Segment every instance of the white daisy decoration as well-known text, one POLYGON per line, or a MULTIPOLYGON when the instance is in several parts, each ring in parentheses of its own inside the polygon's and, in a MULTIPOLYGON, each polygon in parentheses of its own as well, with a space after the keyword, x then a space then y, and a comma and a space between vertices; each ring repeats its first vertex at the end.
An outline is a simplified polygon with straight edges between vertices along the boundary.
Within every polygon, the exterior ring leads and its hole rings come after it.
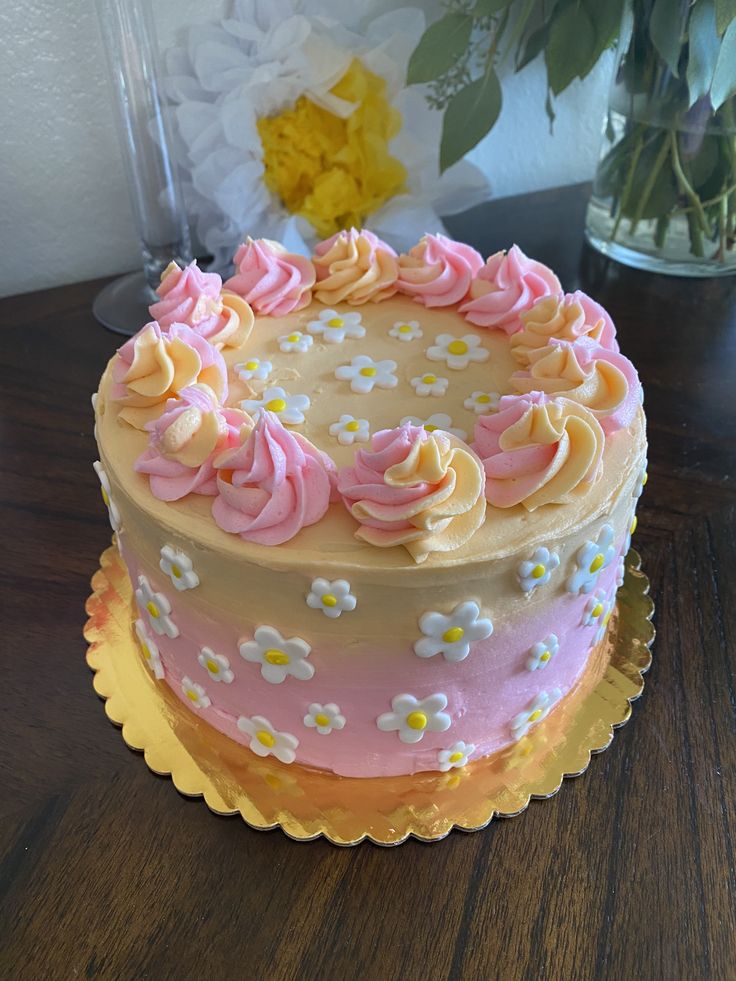
POLYGON ((240 655, 246 660, 261 665, 261 675, 267 681, 274 684, 280 684, 289 676, 304 681, 311 679, 315 672, 314 666, 307 660, 311 650, 310 645, 300 638, 296 637, 285 640, 277 629, 263 625, 256 628, 253 641, 242 642, 239 646, 240 655))
POLYGON ((282 353, 305 353, 313 345, 313 337, 308 334, 304 334, 298 330, 291 333, 279 336, 277 340, 282 353))
POLYGON ((614 534, 613 529, 608 523, 600 528, 596 541, 587 541, 578 551, 575 558, 576 568, 572 575, 568 578, 567 585, 568 592, 575 594, 592 592, 596 585, 600 573, 613 561, 615 553, 613 545, 614 534))
POLYGON ((361 313, 352 311, 345 313, 339 313, 331 309, 325 309, 320 312, 318 319, 310 321, 306 326, 310 334, 321 336, 323 341, 334 344, 341 343, 347 338, 358 339, 365 337, 366 330, 361 321, 361 313))
POLYGON ((499 393, 493 392, 479 391, 472 392, 470 396, 464 400, 464 408, 478 415, 487 414, 497 410, 500 397, 499 393))
POLYGON ((624 555, 620 554, 618 562, 615 583, 616 587, 619 588, 623 585, 625 577, 625 566, 624 555))
POLYGON ((394 697, 391 702, 392 710, 379 716, 376 722, 378 729, 385 732, 396 731, 401 741, 405 743, 416 743, 422 739, 426 731, 435 732, 444 732, 451 726, 451 717, 443 711, 447 705, 447 697, 441 693, 436 693, 419 700, 411 694, 401 694, 394 697))
POLYGON ((522 561, 517 568, 517 577, 520 587, 527 595, 531 595, 536 588, 548 583, 554 570, 560 565, 559 555, 546 547, 540 547, 535 550, 530 559, 522 561))
POLYGON ((287 425, 295 425, 303 423, 305 419, 304 413, 310 408, 311 402, 308 396, 304 394, 287 394, 282 387, 277 386, 267 388, 260 398, 243 399, 239 405, 248 412, 253 413, 261 409, 265 409, 277 415, 281 422, 287 425))
POLYGON ((225 656, 214 652, 210 647, 202 647, 198 658, 198 662, 208 673, 211 680, 228 684, 234 680, 234 674, 230 667, 229 659, 225 656))
POLYGON ((554 688, 550 692, 541 691, 526 708, 515 717, 510 724, 511 731, 514 739, 518 740, 527 734, 530 728, 543 720, 556 702, 560 699, 562 694, 559 688, 554 688))
POLYGON ((331 619, 339 618, 342 613, 354 610, 357 604, 356 598, 350 591, 350 582, 341 579, 332 581, 323 578, 316 578, 312 582, 310 591, 306 599, 307 605, 312 609, 321 610, 325 616, 331 619))
POLYGON ((108 511, 109 520, 113 531, 118 532, 122 524, 119 511, 111 496, 109 479, 100 461, 95 461, 93 467, 100 482, 102 499, 108 511))
POLYGON ((598 621, 605 611, 605 603, 606 599, 605 592, 601 589, 597 589, 587 600, 583 610, 581 622, 581 626, 590 626, 598 621))
POLYGON ((638 524, 638 516, 633 512, 628 526, 623 548, 622 557, 629 553, 628 552, 631 546, 631 539, 637 528, 638 524))
POLYGON ((447 378, 438 376, 431 372, 425 374, 413 377, 410 383, 419 397, 427 397, 429 396, 440 397, 444 396, 447 390, 449 382, 447 378))
POLYGON ((633 490, 632 495, 636 500, 642 495, 644 487, 646 486, 648 479, 647 463, 646 460, 637 478, 637 481, 633 490))
POLYGON ((446 661, 462 661, 469 655, 472 642, 488 638, 494 630, 490 618, 480 618, 480 606, 474 601, 467 601, 457 605, 451 613, 447 615, 432 611, 422 615, 419 620, 419 628, 424 636, 414 643, 413 648, 416 655, 423 658, 429 658, 441 653, 446 661))
POLYGON ((367 442, 370 438, 370 427, 368 419, 359 419, 349 414, 342 414, 337 422, 331 424, 329 428, 329 433, 336 438, 341 445, 351 445, 356 442, 367 442))
POLYGON ((527 670, 533 671, 544 669, 559 651, 559 643, 556 634, 550 634, 542 641, 534 644, 529 650, 526 665, 527 670))
POLYGON ((352 391, 359 394, 368 394, 376 387, 383 389, 393 389, 398 383, 398 379, 395 373, 397 364, 394 360, 388 359, 377 361, 366 355, 354 356, 349 365, 341 365, 335 371, 335 377, 339 380, 350 381, 350 386, 352 391))
POLYGON ((315 728, 319 734, 324 735, 330 734, 334 730, 340 730, 344 728, 346 721, 345 716, 341 714, 339 706, 334 703, 323 704, 313 703, 309 705, 308 711, 303 720, 305 726, 309 728, 315 728))
POLYGON ((415 426, 424 428, 429 433, 439 430, 446 432, 463 440, 467 438, 467 432, 463 429, 452 426, 452 419, 447 413, 434 413, 425 419, 415 416, 407 415, 400 420, 400 424, 410 423, 415 426))
POLYGON ((175 588, 180 591, 194 588, 199 585, 200 580, 193 567, 192 561, 184 552, 169 545, 164 545, 160 551, 160 568, 170 579, 175 588))
POLYGON ((485 362, 489 357, 489 351, 482 346, 479 337, 473 334, 467 334, 459 338, 449 334, 441 334, 435 338, 435 344, 427 349, 426 356, 429 360, 445 362, 450 369, 457 370, 466 369, 471 362, 485 362))
POLYGON ((164 670, 157 644, 153 638, 147 633, 144 623, 141 619, 137 619, 134 624, 135 630, 146 664, 152 672, 155 678, 160 679, 164 678, 164 670))
POLYGON ((281 762, 287 764, 293 763, 296 757, 295 751, 299 744, 299 740, 289 733, 277 731, 268 720, 261 716, 250 717, 242 716, 237 719, 237 728, 250 737, 249 749, 260 757, 273 756, 281 762))
POLYGON ((147 613, 150 625, 157 635, 165 635, 172 639, 179 636, 179 629, 170 617, 171 607, 169 600, 162 593, 154 591, 145 575, 138 575, 138 586, 135 591, 135 597, 141 609, 147 613))
POLYGON ((614 604, 613 597, 609 597, 605 602, 604 607, 604 611, 598 622, 598 627, 592 642, 592 646, 598 645, 603 639, 606 633, 614 608, 614 604))
POLYGON ((234 366, 235 372, 242 381, 249 382, 253 380, 264 381, 268 379, 272 371, 273 367, 270 361, 253 357, 244 362, 240 362, 234 366))
POLYGON ((397 321, 388 331, 389 336, 403 342, 408 342, 423 337, 423 332, 419 325, 418 321, 413 320, 411 321, 397 321))
POLYGON ((458 741, 446 749, 439 751, 437 755, 438 765, 437 769, 443 772, 449 771, 450 769, 463 767, 467 764, 470 756, 475 750, 475 745, 471 743, 466 743, 463 741, 458 741))
POLYGON ((209 707, 212 703, 203 686, 193 681, 187 676, 182 678, 181 685, 182 692, 195 708, 202 709, 209 707))

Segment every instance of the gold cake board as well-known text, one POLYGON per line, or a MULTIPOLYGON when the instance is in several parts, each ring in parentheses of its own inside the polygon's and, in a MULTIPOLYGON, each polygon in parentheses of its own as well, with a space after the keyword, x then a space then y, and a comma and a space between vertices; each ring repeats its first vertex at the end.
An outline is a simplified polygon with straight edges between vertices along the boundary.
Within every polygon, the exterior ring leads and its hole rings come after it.
POLYGON ((459 769, 388 778, 348 778, 256 755, 217 731, 182 704, 165 683, 157 682, 144 664, 133 633, 134 604, 130 579, 115 546, 104 551, 87 604, 88 620, 84 633, 89 645, 86 659, 94 673, 94 686, 112 722, 122 727, 123 740, 131 749, 142 751, 149 769, 160 775, 170 775, 176 788, 184 795, 203 798, 210 809, 220 815, 240 814, 250 827, 264 830, 279 827, 293 839, 310 840, 322 835, 336 845, 354 845, 366 839, 382 845, 396 845, 411 837, 431 842, 445 837, 454 828, 468 832, 484 828, 494 816, 509 817, 520 814, 532 799, 552 797, 566 777, 583 774, 593 754, 608 748, 615 728, 624 724, 631 715, 631 702, 641 695, 651 658, 653 604, 648 595, 649 585, 635 550, 627 555, 625 577, 606 639, 594 655, 581 681, 549 717, 511 747, 459 769))

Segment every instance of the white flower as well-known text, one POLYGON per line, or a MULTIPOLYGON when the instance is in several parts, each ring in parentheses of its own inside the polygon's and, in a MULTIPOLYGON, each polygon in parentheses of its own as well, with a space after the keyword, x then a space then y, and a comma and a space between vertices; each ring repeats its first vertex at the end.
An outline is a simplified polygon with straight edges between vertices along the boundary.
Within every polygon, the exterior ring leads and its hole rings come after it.
POLYGON ((595 646, 602 641, 606 633, 614 608, 614 603, 612 595, 605 601, 603 614, 598 621, 598 627, 591 646, 595 646))
POLYGON ((545 547, 538 547, 529 560, 522 561, 517 568, 517 576, 521 589, 529 595, 539 586, 544 585, 548 582, 553 572, 560 564, 559 555, 545 547))
POLYGON ((372 391, 374 387, 385 389, 392 389, 399 383, 395 373, 398 363, 389 359, 377 361, 366 355, 353 356, 350 364, 339 366, 335 371, 335 377, 339 380, 350 381, 352 391, 361 394, 366 394, 372 391))
POLYGON ((449 383, 447 378, 437 376, 430 372, 424 374, 411 379, 411 384, 418 396, 423 397, 432 396, 439 397, 444 396, 449 383))
POLYGON ((264 381, 269 377, 273 367, 270 361, 253 357, 244 362, 241 362, 235 365, 234 369, 241 380, 246 381, 257 380, 264 381))
POLYGON ((351 415, 347 414, 343 414, 337 422, 331 424, 329 428, 330 435, 337 437, 338 442, 342 445, 351 445, 355 442, 367 442, 370 437, 370 432, 369 421, 366 419, 358 419, 351 415))
POLYGON ((211 705, 211 701, 203 687, 197 683, 193 682, 188 676, 184 676, 181 682, 181 688, 184 694, 194 707, 200 709, 206 708, 211 705))
POLYGON ((631 545, 631 539, 637 528, 638 524, 638 517, 634 511, 629 522, 622 553, 622 556, 627 555, 631 545))
POLYGON ((118 532, 121 527, 121 520, 119 510, 110 495, 110 486, 109 479, 99 460, 92 464, 100 482, 102 499, 108 511, 109 520, 113 531, 118 532))
POLYGON ((321 335, 324 341, 328 343, 342 343, 346 337, 358 339, 365 336, 366 331, 361 322, 361 314, 357 312, 339 313, 331 309, 326 309, 321 311, 317 320, 310 321, 306 326, 310 334, 321 335))
POLYGON ((605 593, 602 589, 598 589, 589 597, 584 607, 581 622, 581 626, 589 626, 599 621, 605 611, 605 606, 606 598, 605 593))
POLYGON ((165 574, 169 576, 175 588, 180 591, 194 588, 199 585, 199 577, 193 569, 192 561, 184 552, 166 544, 160 551, 160 567, 165 574))
POLYGON ((293 763, 296 757, 295 752, 299 744, 299 740, 289 733, 277 731, 267 719, 261 716, 246 717, 242 716, 237 719, 237 727, 250 737, 249 749, 260 757, 266 757, 272 755, 285 764, 293 763))
POLYGON ((304 353, 313 345, 313 338, 308 334, 304 334, 299 331, 295 331, 278 337, 279 349, 284 353, 304 353))
POLYGON ((529 671, 534 671, 545 668, 554 656, 558 653, 559 647, 558 637, 554 634, 550 634, 542 641, 534 644, 528 652, 529 656, 526 662, 526 666, 529 671))
POLYGON ((608 523, 601 527, 596 541, 587 541, 578 551, 576 555, 576 571, 568 578, 567 587, 568 592, 576 594, 582 593, 589 593, 594 589, 601 571, 607 567, 613 560, 615 553, 613 542, 614 533, 612 528, 608 523))
POLYGON ((222 682, 228 684, 234 680, 234 673, 230 668, 230 664, 228 658, 222 654, 216 653, 209 647, 202 647, 198 659, 199 664, 207 671, 211 679, 216 682, 222 682))
POLYGON ((470 362, 485 362, 489 356, 489 351, 481 346, 480 338, 473 334, 465 334, 460 339, 450 334, 442 334, 436 337, 434 346, 429 347, 426 352, 426 357, 433 361, 444 361, 450 369, 459 370, 466 368, 470 362))
POLYGON ((256 628, 253 641, 244 642, 239 645, 240 654, 245 660, 261 664, 261 676, 267 681, 274 684, 281 684, 289 675, 299 680, 308 680, 312 678, 315 670, 312 664, 306 660, 312 648, 302 639, 295 637, 285 640, 277 629, 266 625, 256 628))
POLYGON ((541 691, 527 707, 512 720, 510 726, 513 737, 516 741, 525 736, 531 727, 544 719, 552 707, 561 697, 561 692, 558 687, 549 692, 541 691))
POLYGON ((304 717, 303 721, 305 726, 311 728, 316 728, 318 733, 325 735, 330 733, 335 729, 340 730, 344 728, 346 722, 345 717, 341 714, 339 706, 334 703, 330 703, 323 705, 316 703, 309 704, 308 712, 304 717))
POLYGON ((400 421, 401 425, 407 423, 424 428, 428 432, 433 432, 437 430, 441 430, 457 437, 463 440, 467 438, 467 432, 459 428, 452 428, 452 419, 448 414, 442 413, 434 413, 424 420, 415 416, 405 416, 400 421))
POLYGON ((171 606, 169 600, 161 593, 153 590, 147 578, 143 575, 138 576, 138 587, 135 591, 135 596, 140 608, 146 612, 151 626, 157 635, 165 635, 172 639, 178 637, 179 629, 170 618, 171 606))
POLYGON ((500 395, 495 392, 486 392, 481 390, 472 392, 470 396, 464 400, 464 408, 473 412, 478 415, 485 414, 496 411, 498 407, 498 403, 500 399, 500 395))
POLYGON ((492 634, 494 628, 489 618, 480 618, 480 606, 472 600, 457 605, 450 615, 445 615, 432 611, 422 615, 419 620, 419 626, 424 636, 413 644, 415 654, 420 657, 429 658, 441 652, 446 661, 461 661, 469 655, 471 643, 486 638, 492 634))
POLYGON ((161 680, 164 676, 164 670, 157 644, 155 642, 146 631, 144 623, 141 619, 136 619, 134 626, 145 662, 156 678, 161 680))
POLYGON ((637 478, 637 481, 633 490, 632 495, 637 500, 642 494, 648 480, 647 463, 646 460, 637 478))
POLYGON ((311 402, 308 396, 303 394, 287 394, 282 387, 268 387, 259 398, 244 399, 240 404, 242 408, 251 413, 261 409, 265 409, 277 415, 281 422, 290 425, 296 425, 304 422, 304 414, 310 407, 311 402))
POLYGON ((357 603, 355 596, 351 594, 349 582, 341 579, 332 581, 322 578, 316 578, 311 585, 311 590, 306 599, 307 604, 310 608, 320 610, 330 619, 338 618, 344 612, 355 610, 357 603))
POLYGON ((378 729, 385 732, 398 731, 399 739, 405 743, 416 743, 423 738, 425 731, 438 732, 446 731, 451 726, 451 717, 442 711, 447 705, 447 697, 441 693, 435 693, 420 700, 410 694, 400 694, 391 699, 392 711, 379 716, 376 722, 378 729))
POLYGON ((616 587, 619 588, 623 585, 625 578, 625 564, 623 552, 619 557, 617 568, 615 583, 616 587))
POLYGON ((388 332, 390 336, 404 342, 406 342, 423 337, 423 333, 418 322, 414 320, 410 321, 398 321, 392 326, 388 332))
POLYGON ((439 771, 445 772, 451 769, 465 766, 468 762, 468 758, 475 750, 475 745, 471 743, 466 743, 463 741, 458 741, 447 749, 441 750, 437 753, 439 771))

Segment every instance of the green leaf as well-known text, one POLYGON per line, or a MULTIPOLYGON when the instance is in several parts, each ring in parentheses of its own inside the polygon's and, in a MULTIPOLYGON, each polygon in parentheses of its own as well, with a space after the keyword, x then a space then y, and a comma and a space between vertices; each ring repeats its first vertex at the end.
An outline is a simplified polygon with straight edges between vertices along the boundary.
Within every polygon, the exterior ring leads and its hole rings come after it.
POLYGON ((682 37, 681 32, 682 22, 678 12, 673 10, 671 0, 656 0, 652 9, 649 24, 649 32, 652 43, 659 54, 674 76, 678 77, 679 70, 678 64, 682 46, 682 37))
POLYGON ((471 35, 473 20, 468 14, 448 13, 426 29, 410 58, 407 73, 407 85, 432 81, 448 71, 467 48, 471 35))
POLYGON ((545 51, 545 58, 550 88, 555 95, 559 95, 572 81, 584 71, 589 62, 596 43, 595 28, 585 7, 572 3, 557 11, 550 26, 549 39, 545 51))
POLYGON ((523 51, 520 56, 515 67, 515 71, 519 72, 536 58, 540 54, 544 47, 547 39, 547 25, 544 25, 531 33, 527 39, 523 51))
POLYGON ((736 92, 736 20, 733 20, 727 29, 722 39, 711 85, 711 100, 714 110, 718 109, 724 102, 736 92))
POLYGON ((736 17, 736 0, 715 0, 716 27, 718 35, 721 36, 727 31, 736 17))
POLYGON ((691 12, 688 36, 689 40, 689 49, 686 75, 689 93, 689 104, 693 105, 697 100, 708 93, 713 77, 719 50, 719 39, 716 31, 715 10, 712 0, 698 0, 691 12))
POLYGON ((445 109, 440 150, 440 169, 442 173, 459 160, 489 132, 497 120, 502 104, 502 94, 500 84, 494 68, 490 65, 484 75, 468 84, 454 95, 445 109))
POLYGON ((527 22, 534 8, 535 0, 524 0, 524 5, 519 11, 520 0, 516 4, 518 12, 505 47, 504 58, 514 49, 522 36, 526 27, 527 22))
POLYGON ((510 5, 513 0, 477 0, 471 13, 473 17, 488 17, 500 12, 510 5))
POLYGON ((618 37, 622 21, 625 0, 606 0, 602 3, 598 0, 586 0, 586 5, 595 28, 597 45, 601 53, 607 48, 613 45, 618 37))

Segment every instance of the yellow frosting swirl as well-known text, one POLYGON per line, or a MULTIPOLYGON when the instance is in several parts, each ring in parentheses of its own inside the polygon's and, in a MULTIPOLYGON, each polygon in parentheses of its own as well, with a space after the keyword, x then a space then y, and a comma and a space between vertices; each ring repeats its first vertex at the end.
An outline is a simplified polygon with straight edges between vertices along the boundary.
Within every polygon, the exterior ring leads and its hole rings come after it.
POLYGON ((341 232, 317 247, 313 260, 317 273, 317 283, 314 296, 328 307, 343 301, 353 305, 359 305, 369 301, 378 302, 388 298, 397 292, 398 260, 392 249, 370 232, 352 229, 348 232, 341 232))
POLYGON ((216 347, 225 347, 238 348, 243 345, 251 333, 254 323, 254 314, 249 304, 243 299, 235 294, 224 290, 220 295, 221 315, 225 320, 218 329, 206 338, 216 347))
POLYGON ((554 339, 574 341, 585 335, 596 341, 605 342, 606 324, 602 318, 588 320, 581 298, 575 295, 565 295, 557 294, 542 298, 529 310, 521 314, 522 329, 511 336, 510 341, 511 353, 522 366, 528 366, 531 351, 544 347, 554 339))

